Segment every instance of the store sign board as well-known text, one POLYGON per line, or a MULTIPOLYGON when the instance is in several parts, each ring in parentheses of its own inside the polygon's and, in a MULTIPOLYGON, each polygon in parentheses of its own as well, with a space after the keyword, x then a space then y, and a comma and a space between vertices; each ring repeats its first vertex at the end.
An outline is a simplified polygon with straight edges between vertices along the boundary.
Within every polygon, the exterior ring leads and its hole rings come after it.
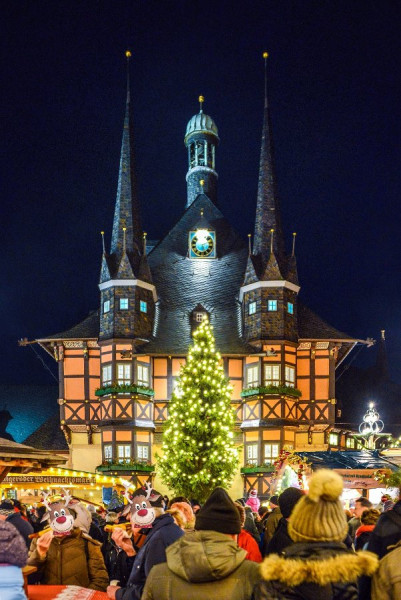
POLYGON ((353 489, 374 489, 379 488, 384 486, 373 478, 351 478, 343 477, 344 483, 344 488, 353 489))
POLYGON ((50 484, 89 485, 96 482, 95 478, 87 477, 59 476, 23 475, 18 475, 14 476, 6 476, 2 482, 3 486, 5 483, 14 484, 27 484, 31 483, 38 484, 50 484))

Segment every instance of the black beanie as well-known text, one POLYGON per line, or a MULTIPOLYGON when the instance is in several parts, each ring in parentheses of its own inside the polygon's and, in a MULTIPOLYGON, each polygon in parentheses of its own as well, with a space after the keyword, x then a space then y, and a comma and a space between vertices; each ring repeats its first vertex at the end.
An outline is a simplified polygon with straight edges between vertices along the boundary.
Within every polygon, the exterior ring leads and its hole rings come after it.
POLYGON ((304 494, 300 489, 293 487, 289 487, 283 491, 279 497, 278 501, 281 513, 285 519, 289 518, 291 514, 293 509, 298 501, 304 494))
POLYGON ((239 513, 234 503, 223 488, 216 488, 205 503, 196 516, 195 530, 210 530, 227 534, 239 534, 241 531, 241 522, 239 513))

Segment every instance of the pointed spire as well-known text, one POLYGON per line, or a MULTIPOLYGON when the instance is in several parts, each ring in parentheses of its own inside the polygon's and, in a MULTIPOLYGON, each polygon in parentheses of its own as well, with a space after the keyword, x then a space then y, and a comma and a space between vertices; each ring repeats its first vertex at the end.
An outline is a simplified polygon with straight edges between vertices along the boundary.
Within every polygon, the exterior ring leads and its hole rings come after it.
POLYGON ((102 245, 103 255, 106 255, 105 242, 104 235, 104 231, 101 231, 102 241, 102 245))
POLYGON ((381 332, 381 336, 378 345, 377 355, 376 360, 376 375, 378 380, 385 381, 389 379, 389 373, 387 353, 385 337, 385 332, 384 328, 381 332))
POLYGON ((142 236, 140 215, 135 172, 135 166, 133 142, 134 142, 133 127, 131 112, 130 85, 130 80, 129 76, 131 52, 127 49, 126 53, 127 61, 127 86, 126 109, 125 115, 121 150, 118 185, 111 244, 111 253, 121 254, 123 250, 124 238, 124 233, 123 228, 126 227, 126 249, 128 253, 136 255, 141 254, 142 250, 142 236))
POLYGON ((269 238, 267 232, 273 229, 275 230, 273 249, 277 260, 280 265, 284 264, 285 258, 285 247, 281 223, 280 209, 276 187, 276 181, 274 167, 274 152, 272 136, 272 131, 267 92, 267 62, 268 54, 266 51, 263 55, 265 66, 265 86, 264 113, 259 171, 258 189, 253 250, 254 255, 261 255, 263 265, 267 264, 270 252, 269 238))

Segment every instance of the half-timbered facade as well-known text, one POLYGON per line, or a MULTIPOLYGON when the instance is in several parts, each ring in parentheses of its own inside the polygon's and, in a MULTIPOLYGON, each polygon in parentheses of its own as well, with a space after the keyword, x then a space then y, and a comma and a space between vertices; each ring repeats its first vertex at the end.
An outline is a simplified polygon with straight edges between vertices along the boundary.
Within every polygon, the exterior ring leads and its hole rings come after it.
POLYGON ((99 309, 69 331, 37 340, 59 363, 60 422, 70 448, 72 468, 135 475, 140 482, 157 474, 156 450, 160 449, 162 426, 168 414, 168 405, 196 325, 207 315, 212 324, 226 374, 232 385, 232 404, 237 416, 237 442, 243 446, 241 470, 233 485, 238 496, 245 488, 257 485, 260 496, 268 492, 271 467, 284 447, 305 451, 350 448, 354 442, 350 434, 336 429, 335 369, 358 341, 330 326, 300 302, 294 238, 291 253, 286 252, 274 171, 272 134, 267 96, 265 101, 255 225, 252 243, 239 235, 218 208, 216 163, 219 138, 216 123, 201 109, 188 123, 184 139, 188 154, 187 191, 182 217, 152 249, 147 248, 146 235, 141 228, 140 207, 136 189, 129 88, 128 91, 120 163, 118 190, 109 252, 105 243, 101 265, 99 309))

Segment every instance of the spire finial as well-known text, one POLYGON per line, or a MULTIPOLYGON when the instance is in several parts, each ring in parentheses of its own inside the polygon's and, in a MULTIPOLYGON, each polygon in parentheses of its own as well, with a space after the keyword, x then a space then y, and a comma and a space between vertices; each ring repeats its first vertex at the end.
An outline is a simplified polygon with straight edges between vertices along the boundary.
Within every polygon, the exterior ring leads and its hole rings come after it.
POLYGON ((274 229, 271 229, 270 231, 271 235, 270 244, 270 253, 273 254, 273 250, 274 234, 274 229))
POLYGON ((248 235, 248 243, 249 257, 251 254, 251 239, 252 235, 250 232, 248 235))
POLYGON ((121 228, 123 229, 123 252, 127 251, 126 250, 126 232, 127 228, 125 227, 121 228))
POLYGON ((267 101, 267 60, 269 56, 268 52, 266 50, 264 53, 263 51, 264 67, 264 90, 265 102, 265 106, 266 108, 268 104, 267 101))
POLYGON ((198 99, 198 100, 200 104, 200 113, 204 112, 203 111, 203 105, 205 98, 204 100, 204 96, 200 95, 198 99))
POLYGON ((293 232, 293 236, 292 251, 292 256, 295 256, 295 247, 296 237, 297 233, 295 232, 293 232))
POLYGON ((199 184, 200 182, 201 189, 201 193, 204 193, 204 187, 205 181, 204 179, 200 179, 199 184))
POLYGON ((203 217, 204 211, 204 210, 202 207, 200 210, 200 216, 203 217))
POLYGON ((146 256, 146 246, 147 236, 147 232, 143 232, 143 255, 146 256))
POLYGON ((105 245, 104 235, 104 231, 101 231, 102 241, 103 254, 105 255, 106 254, 105 245))
POLYGON ((129 75, 130 63, 130 59, 132 55, 131 51, 127 49, 125 53, 125 55, 127 59, 127 103, 131 102, 130 101, 130 80, 129 75))
POLYGON ((381 331, 381 338, 384 342, 385 340, 385 331, 383 328, 381 331))

